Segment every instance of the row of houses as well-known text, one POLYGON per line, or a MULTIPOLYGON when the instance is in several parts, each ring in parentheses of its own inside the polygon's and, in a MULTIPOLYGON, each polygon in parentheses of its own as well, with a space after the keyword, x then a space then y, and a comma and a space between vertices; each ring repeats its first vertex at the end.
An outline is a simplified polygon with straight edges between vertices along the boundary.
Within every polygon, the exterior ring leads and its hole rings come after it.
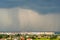
POLYGON ((5 34, 10 35, 21 34, 36 34, 37 35, 42 34, 46 34, 51 35, 56 33, 52 32, 0 32, 0 34, 5 34))

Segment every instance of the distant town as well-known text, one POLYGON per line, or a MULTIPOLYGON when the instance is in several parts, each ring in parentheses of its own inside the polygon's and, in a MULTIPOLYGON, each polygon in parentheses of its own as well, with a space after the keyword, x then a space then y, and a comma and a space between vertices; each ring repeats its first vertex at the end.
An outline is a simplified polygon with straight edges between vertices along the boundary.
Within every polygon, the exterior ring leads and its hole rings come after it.
POLYGON ((51 35, 56 33, 54 32, 0 32, 0 34, 7 34, 8 35, 13 34, 11 35, 18 34, 38 34, 36 35, 41 34, 47 34, 51 35))
POLYGON ((0 32, 0 40, 60 40, 60 34, 56 32, 0 32))

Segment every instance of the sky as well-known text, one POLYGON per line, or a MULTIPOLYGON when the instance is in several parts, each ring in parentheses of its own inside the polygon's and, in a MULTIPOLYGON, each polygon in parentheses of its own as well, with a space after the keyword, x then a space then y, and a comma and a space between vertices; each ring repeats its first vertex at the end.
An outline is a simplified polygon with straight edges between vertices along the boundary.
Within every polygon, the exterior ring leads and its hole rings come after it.
POLYGON ((0 31, 8 31, 12 32, 17 31, 15 32, 20 31, 25 31, 23 32, 28 31, 30 32, 31 30, 32 32, 35 31, 33 32, 37 31, 35 32, 42 31, 60 31, 60 0, 0 0, 0 31))

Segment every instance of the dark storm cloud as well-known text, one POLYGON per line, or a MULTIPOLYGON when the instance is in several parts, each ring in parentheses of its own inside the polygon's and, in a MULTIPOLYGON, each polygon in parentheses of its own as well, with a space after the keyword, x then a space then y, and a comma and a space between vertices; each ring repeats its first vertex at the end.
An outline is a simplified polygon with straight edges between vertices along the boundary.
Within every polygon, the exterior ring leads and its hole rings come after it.
POLYGON ((30 9, 43 13, 41 14, 54 13, 60 13, 59 9, 60 11, 60 0, 0 0, 0 8, 10 8, 19 7, 17 6, 24 8, 30 9))

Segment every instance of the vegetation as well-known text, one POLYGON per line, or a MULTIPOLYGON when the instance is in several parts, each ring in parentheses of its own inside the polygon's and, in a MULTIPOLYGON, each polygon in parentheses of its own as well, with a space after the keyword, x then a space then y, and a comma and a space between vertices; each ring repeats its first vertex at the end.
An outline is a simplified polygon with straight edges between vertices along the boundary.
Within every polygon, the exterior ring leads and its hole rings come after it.
POLYGON ((30 38, 34 40, 60 40, 60 38, 57 37, 60 36, 60 35, 26 35, 18 34, 12 35, 0 34, 0 39, 6 38, 5 39, 11 38, 9 39, 12 40, 15 38, 19 38, 17 39, 20 40, 21 35, 23 37, 24 37, 25 40, 27 39, 30 38), (26 36, 28 36, 30 37, 26 38, 26 36), (41 37, 38 37, 39 36, 41 37))

